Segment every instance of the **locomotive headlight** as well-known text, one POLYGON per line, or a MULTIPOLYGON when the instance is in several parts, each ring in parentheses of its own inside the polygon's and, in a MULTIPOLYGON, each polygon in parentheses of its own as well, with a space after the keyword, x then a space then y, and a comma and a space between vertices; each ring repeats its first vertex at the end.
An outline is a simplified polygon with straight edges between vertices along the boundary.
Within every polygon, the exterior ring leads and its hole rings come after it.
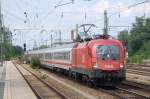
POLYGON ((122 69, 124 67, 121 63, 120 68, 122 69))
POLYGON ((93 62, 93 68, 98 68, 98 64, 95 62, 93 62))

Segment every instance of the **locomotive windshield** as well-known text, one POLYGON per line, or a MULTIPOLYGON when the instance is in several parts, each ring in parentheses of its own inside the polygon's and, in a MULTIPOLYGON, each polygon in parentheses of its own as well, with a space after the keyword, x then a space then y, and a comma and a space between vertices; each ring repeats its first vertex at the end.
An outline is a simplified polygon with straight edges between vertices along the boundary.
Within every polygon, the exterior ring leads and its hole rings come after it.
POLYGON ((119 48, 117 46, 113 46, 99 45, 101 46, 97 46, 96 49, 96 55, 97 59, 102 59, 103 60, 110 59, 115 60, 119 60, 120 55, 119 52, 119 48))

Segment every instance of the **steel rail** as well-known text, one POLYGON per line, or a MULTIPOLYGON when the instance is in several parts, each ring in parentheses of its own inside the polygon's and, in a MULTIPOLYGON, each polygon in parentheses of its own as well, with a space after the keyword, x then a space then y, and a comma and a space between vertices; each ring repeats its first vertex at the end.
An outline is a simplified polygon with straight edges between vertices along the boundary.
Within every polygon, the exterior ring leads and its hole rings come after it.
POLYGON ((128 99, 130 96, 130 98, 139 99, 149 99, 150 97, 144 96, 145 95, 140 95, 131 91, 121 88, 117 87, 119 88, 116 87, 116 89, 105 89, 99 88, 99 90, 109 94, 117 97, 121 99, 128 99))
MULTIPOLYGON (((50 85, 44 81, 39 77, 29 70, 25 68, 21 65, 20 66, 26 70, 30 73, 40 81, 49 88, 51 89, 56 93, 63 99, 68 99, 68 97, 54 87, 50 85)), ((18 67, 16 65, 20 65, 18 64, 14 63, 15 65, 15 66, 20 73, 29 85, 37 97, 39 99, 44 99, 39 95, 41 94, 37 92, 36 89, 34 89, 30 83, 25 77, 18 67)))
POLYGON ((130 69, 127 69, 126 72, 128 73, 140 75, 145 76, 150 76, 150 71, 143 71, 130 69))
POLYGON ((20 70, 16 65, 18 65, 18 64, 13 62, 14 65, 21 75, 30 87, 38 99, 42 99, 41 95, 37 92, 37 90, 33 87, 32 86, 29 81, 28 81, 20 70))
POLYGON ((134 82, 124 81, 121 85, 116 87, 117 88, 109 89, 99 88, 99 90, 104 92, 118 97, 119 98, 124 99, 128 99, 130 96, 130 98, 141 99, 150 99, 150 86, 136 83, 134 82))

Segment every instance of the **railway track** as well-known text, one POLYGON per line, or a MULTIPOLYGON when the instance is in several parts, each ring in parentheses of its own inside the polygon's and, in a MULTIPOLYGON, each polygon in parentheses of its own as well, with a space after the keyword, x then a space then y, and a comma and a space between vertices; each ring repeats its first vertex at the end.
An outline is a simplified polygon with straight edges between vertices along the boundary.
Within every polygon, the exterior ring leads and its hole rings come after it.
MULTIPOLYGON (((74 86, 67 84, 69 83, 65 83, 56 77, 52 75, 50 75, 44 72, 40 69, 40 70, 31 69, 30 67, 26 67, 22 65, 20 66, 22 67, 26 70, 34 74, 35 75, 37 75, 37 77, 41 76, 41 73, 43 76, 43 74, 47 76, 46 81, 45 79, 46 83, 47 83, 51 85, 57 90, 59 91, 60 90, 65 97, 65 99, 98 99, 95 97, 98 97, 91 94, 87 93, 83 91, 83 92, 79 89, 78 89, 74 86)), ((107 97, 112 97, 114 96, 110 96, 108 93, 109 96, 107 97)), ((56 98, 52 97, 54 98, 49 98, 51 99, 56 98)), ((74 85, 74 83, 72 84, 74 85)))
POLYGON ((137 65, 133 64, 133 65, 130 64, 126 66, 126 69, 133 69, 146 71, 150 71, 150 65, 144 65, 140 64, 142 65, 137 65))
MULTIPOLYGON (((126 99, 150 99, 150 86, 136 83, 127 81, 124 82, 119 86, 114 89, 115 88, 111 89, 99 88, 99 91, 102 91, 109 94, 117 97, 123 99, 121 98, 126 99)), ((62 76, 61 74, 60 76, 62 76)))
POLYGON ((140 65, 136 64, 128 64, 126 68, 126 72, 128 73, 140 75, 146 76, 150 76, 150 65, 138 64, 140 65))
POLYGON ((121 83, 123 84, 131 86, 134 86, 139 88, 144 89, 148 91, 149 91, 150 94, 150 86, 148 85, 143 84, 129 81, 125 81, 121 83))
POLYGON ((145 70, 135 69, 126 69, 127 74, 128 73, 140 75, 146 76, 150 76, 150 70, 147 70, 143 71, 145 70))
POLYGON ((150 99, 150 88, 149 90, 150 86, 148 86, 132 82, 124 81, 126 82, 124 82, 119 86, 114 89, 108 89, 110 90, 106 89, 108 90, 100 88, 100 91, 103 91, 115 96, 116 96, 122 99, 150 99))
POLYGON ((128 69, 133 69, 146 71, 150 71, 150 65, 149 67, 139 66, 129 66, 125 68, 128 69))
POLYGON ((117 87, 117 89, 124 91, 129 93, 135 97, 135 99, 150 99, 150 90, 145 89, 138 86, 135 86, 123 83, 123 84, 117 87))
POLYGON ((25 68, 22 67, 15 63, 14 64, 20 73, 29 85, 37 97, 39 99, 68 99, 64 94, 52 86, 51 86, 42 80, 43 79, 37 76, 33 73, 25 68), (24 71, 28 72, 28 74, 24 73, 24 71))
POLYGON ((127 68, 129 66, 133 67, 132 66, 145 67, 150 67, 150 65, 142 64, 127 64, 127 68))
POLYGON ((135 67, 137 68, 133 67, 135 68, 126 68, 127 71, 129 69, 142 71, 150 72, 150 68, 146 68, 142 67, 143 68, 135 67))
MULTIPOLYGON (((113 96, 115 96, 121 99, 123 98, 124 99, 150 99, 150 86, 148 86, 136 83, 130 82, 126 82, 128 81, 124 82, 123 83, 123 84, 119 86, 114 89, 109 89, 109 90, 107 89, 99 88, 99 90, 95 89, 98 91, 103 92, 109 94, 113 96)), ((65 76, 64 78, 66 78, 65 76)))

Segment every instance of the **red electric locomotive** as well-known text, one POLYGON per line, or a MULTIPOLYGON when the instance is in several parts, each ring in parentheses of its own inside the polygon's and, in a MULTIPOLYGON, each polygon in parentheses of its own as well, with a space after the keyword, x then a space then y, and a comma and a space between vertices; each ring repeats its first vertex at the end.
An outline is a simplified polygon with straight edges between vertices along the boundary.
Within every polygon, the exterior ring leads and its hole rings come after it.
POLYGON ((74 77, 75 78, 84 80, 88 82, 89 84, 107 86, 115 86, 121 83, 121 81, 125 80, 125 76, 124 57, 124 48, 120 41, 119 41, 115 39, 110 39, 108 35, 99 35, 93 39, 88 38, 85 38, 86 33, 85 35, 81 36, 79 40, 80 42, 73 43, 65 46, 66 45, 61 45, 58 47, 56 47, 27 52, 26 54, 30 57, 37 56, 40 60, 42 65, 54 70, 60 70, 67 71, 70 77, 74 77), (81 38, 83 37, 84 39, 81 38))
POLYGON ((80 77, 82 76, 83 79, 85 79, 90 82, 96 84, 108 86, 114 86, 118 84, 122 81, 125 80, 125 76, 124 57, 124 49, 122 45, 118 40, 112 39, 97 39, 84 43, 76 43, 72 49, 72 68, 70 69, 73 74, 74 72, 76 77, 77 75, 80 77))

